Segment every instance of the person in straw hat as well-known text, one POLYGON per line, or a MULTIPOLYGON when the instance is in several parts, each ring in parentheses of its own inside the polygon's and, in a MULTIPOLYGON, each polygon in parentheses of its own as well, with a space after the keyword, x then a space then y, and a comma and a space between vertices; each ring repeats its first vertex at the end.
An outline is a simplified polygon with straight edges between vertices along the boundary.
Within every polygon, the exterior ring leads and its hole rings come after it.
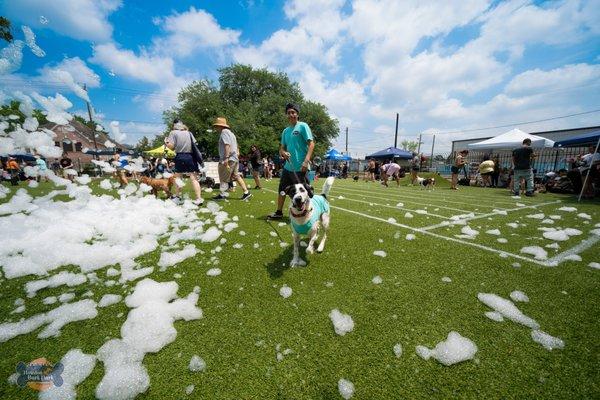
POLYGON ((241 200, 245 201, 249 199, 252 195, 249 191, 242 177, 238 174, 239 160, 239 149, 236 137, 227 123, 226 118, 218 117, 212 125, 220 135, 218 143, 219 157, 218 171, 220 184, 220 193, 212 199, 216 200, 222 200, 228 198, 228 181, 236 180, 239 185, 243 190, 243 194, 241 200))

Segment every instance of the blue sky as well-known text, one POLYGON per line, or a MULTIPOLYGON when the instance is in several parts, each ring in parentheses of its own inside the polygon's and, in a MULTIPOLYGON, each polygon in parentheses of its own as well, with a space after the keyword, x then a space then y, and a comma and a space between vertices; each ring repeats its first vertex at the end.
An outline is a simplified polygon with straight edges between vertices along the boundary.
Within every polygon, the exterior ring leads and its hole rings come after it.
MULTIPOLYGON (((342 132, 348 126, 350 134, 349 152, 357 157, 393 144, 396 112, 400 114, 400 139, 413 139, 424 132, 423 147, 429 150, 434 132, 438 151, 447 151, 453 138, 486 137, 509 130, 505 128, 450 134, 442 133, 544 119, 600 109, 600 2, 596 0, 546 2, 466 0, 462 1, 328 0, 268 1, 264 0, 214 1, 25 0, 0 2, 0 14, 12 20, 15 39, 23 40, 22 25, 30 26, 46 55, 40 58, 24 46, 21 63, 1 72, 0 81, 4 102, 16 91, 53 95, 58 90, 73 103, 71 112, 82 113, 86 106, 75 85, 87 83, 91 102, 106 127, 120 126, 114 133, 127 143, 135 143, 142 136, 162 131, 161 111, 175 103, 177 91, 195 79, 217 79, 217 68, 238 62, 285 72, 299 83, 307 98, 322 102, 339 121, 342 132)), ((600 113, 592 113, 518 127, 526 131, 600 125, 600 113)), ((344 151, 344 137, 342 133, 335 147, 344 151)))

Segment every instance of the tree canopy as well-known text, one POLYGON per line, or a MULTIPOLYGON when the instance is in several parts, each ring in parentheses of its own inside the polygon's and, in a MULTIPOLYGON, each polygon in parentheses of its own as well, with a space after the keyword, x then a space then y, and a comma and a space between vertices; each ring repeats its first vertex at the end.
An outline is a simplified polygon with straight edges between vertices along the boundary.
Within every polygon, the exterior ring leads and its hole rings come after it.
MULTIPOLYGON (((277 155, 282 131, 288 123, 285 113, 285 105, 291 101, 300 105, 300 120, 309 124, 315 139, 315 155, 324 154, 339 131, 338 121, 330 117, 326 107, 322 104, 305 99, 297 83, 292 83, 284 72, 275 73, 264 69, 255 69, 245 65, 235 64, 218 70, 220 74, 218 84, 205 80, 193 82, 178 94, 179 105, 164 113, 165 124, 170 127, 174 118, 180 118, 194 134, 202 150, 209 155, 217 155, 218 134, 212 127, 212 123, 216 117, 225 117, 231 129, 236 135, 242 155, 249 153, 251 144, 256 144, 263 154, 277 155)), ((164 136, 155 139, 154 144, 161 144, 164 136)))
POLYGON ((9 20, 7 18, 0 16, 0 39, 4 40, 8 42, 12 42, 13 41, 13 37, 11 31, 11 24, 9 20))
MULTIPOLYGON (((17 100, 11 100, 10 103, 0 106, 0 116, 6 117, 13 116, 19 117, 15 119, 8 119, 9 124, 17 123, 19 124, 23 124, 27 116, 21 111, 21 102, 17 100)), ((45 115, 42 111, 38 109, 33 109, 33 116, 37 119, 39 124, 42 125, 48 122, 45 115)))

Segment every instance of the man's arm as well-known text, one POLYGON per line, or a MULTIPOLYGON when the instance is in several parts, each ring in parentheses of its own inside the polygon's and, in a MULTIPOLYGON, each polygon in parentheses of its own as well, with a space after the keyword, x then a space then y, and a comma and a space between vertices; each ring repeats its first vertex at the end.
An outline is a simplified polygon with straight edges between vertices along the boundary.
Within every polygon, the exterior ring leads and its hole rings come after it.
POLYGON ((304 161, 303 162, 301 170, 306 171, 307 170, 311 160, 314 149, 314 142, 315 141, 311 140, 308 143, 308 150, 304 161))
POLYGON ((280 157, 286 160, 288 160, 290 156, 290 155, 287 151, 287 149, 285 145, 284 144, 280 144, 279 153, 280 157))
POLYGON ((225 164, 227 164, 228 158, 229 160, 231 146, 229 144, 225 143, 224 148, 224 160, 220 160, 225 164))

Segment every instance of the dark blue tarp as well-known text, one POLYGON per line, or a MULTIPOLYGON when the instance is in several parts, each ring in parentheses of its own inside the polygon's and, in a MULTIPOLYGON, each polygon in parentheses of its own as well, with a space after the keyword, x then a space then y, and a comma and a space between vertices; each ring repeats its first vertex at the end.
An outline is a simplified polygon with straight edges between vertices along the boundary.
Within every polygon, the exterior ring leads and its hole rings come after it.
POLYGON ((413 157, 412 152, 411 152, 393 147, 389 147, 379 151, 367 156, 366 158, 376 158, 387 159, 391 158, 408 159, 412 159, 413 157))
POLYGON ((31 154, 9 154, 10 157, 14 157, 17 160, 22 161, 20 160, 27 161, 36 161, 36 158, 31 154))
POLYGON ((560 141, 555 142, 554 147, 579 147, 589 145, 596 145, 600 139, 600 130, 596 130, 582 135, 560 141))
POLYGON ((326 160, 347 161, 351 160, 351 157, 343 154, 339 152, 335 149, 331 149, 326 153, 325 158, 326 160))

